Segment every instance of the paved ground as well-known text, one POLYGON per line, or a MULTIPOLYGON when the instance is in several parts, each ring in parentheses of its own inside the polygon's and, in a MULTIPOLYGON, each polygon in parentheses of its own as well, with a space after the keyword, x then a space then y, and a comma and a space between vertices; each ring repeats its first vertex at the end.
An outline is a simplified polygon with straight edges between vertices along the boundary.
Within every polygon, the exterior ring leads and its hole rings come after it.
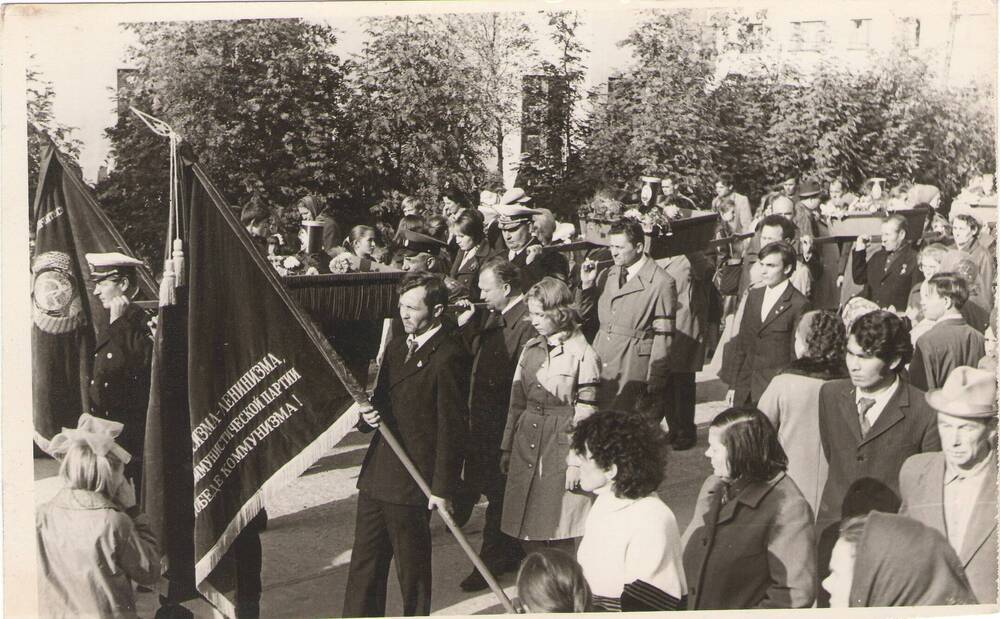
MULTIPOLYGON (((268 504, 269 526, 261 536, 264 554, 262 616, 281 618, 340 616, 353 538, 356 497, 355 483, 369 438, 359 433, 352 433, 268 504)), ((669 455, 665 480, 658 493, 676 514, 682 533, 691 518, 697 494, 710 469, 705 456, 705 424, 724 408, 722 401, 726 389, 710 370, 698 375, 697 421, 700 426, 698 447, 669 455)), ((459 583, 472 569, 472 565, 440 519, 435 516, 432 521, 434 587, 432 601, 434 614, 486 614, 503 612, 490 591, 471 595, 460 590, 459 583)), ((480 545, 486 504, 480 504, 463 530, 475 549, 480 545)), ((36 460, 35 475, 39 489, 52 488, 56 469, 52 460, 36 460)), ((390 576, 388 614, 401 614, 400 596, 394 576, 390 576)), ((148 593, 139 595, 141 616, 152 617, 156 607, 155 594, 148 593)), ((513 596, 514 575, 505 575, 499 579, 509 596, 513 596)), ((204 601, 187 605, 199 616, 209 616, 209 610, 204 601)))

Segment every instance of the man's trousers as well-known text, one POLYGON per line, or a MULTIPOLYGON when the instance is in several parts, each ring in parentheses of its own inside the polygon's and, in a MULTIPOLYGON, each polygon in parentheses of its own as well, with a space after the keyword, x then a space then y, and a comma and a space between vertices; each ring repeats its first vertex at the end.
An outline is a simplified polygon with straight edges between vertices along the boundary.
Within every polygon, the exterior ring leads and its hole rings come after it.
POLYGON ((429 616, 432 584, 431 556, 430 513, 426 505, 415 506, 391 504, 371 498, 364 491, 358 496, 355 536, 342 615, 346 617, 385 616, 386 593, 390 562, 395 557, 397 574, 402 594, 404 616, 429 616))

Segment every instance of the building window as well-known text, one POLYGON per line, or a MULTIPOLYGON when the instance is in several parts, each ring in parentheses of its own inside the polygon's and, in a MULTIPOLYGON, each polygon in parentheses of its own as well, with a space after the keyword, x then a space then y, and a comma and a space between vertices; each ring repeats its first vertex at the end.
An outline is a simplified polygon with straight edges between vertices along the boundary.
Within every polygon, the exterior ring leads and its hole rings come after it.
POLYGON ((804 21, 800 22, 792 22, 792 31, 790 45, 792 51, 819 51, 825 48, 828 44, 827 25, 825 21, 804 21))
POLYGON ((908 17, 900 19, 900 31, 901 41, 904 47, 908 49, 916 48, 920 46, 921 23, 918 18, 908 17))
POLYGON ((757 52, 763 50, 764 36, 764 25, 760 22, 750 22, 743 26, 741 51, 746 52, 757 52))
POLYGON ((870 45, 870 33, 871 19, 851 19, 850 34, 848 42, 848 48, 853 49, 867 49, 870 45))

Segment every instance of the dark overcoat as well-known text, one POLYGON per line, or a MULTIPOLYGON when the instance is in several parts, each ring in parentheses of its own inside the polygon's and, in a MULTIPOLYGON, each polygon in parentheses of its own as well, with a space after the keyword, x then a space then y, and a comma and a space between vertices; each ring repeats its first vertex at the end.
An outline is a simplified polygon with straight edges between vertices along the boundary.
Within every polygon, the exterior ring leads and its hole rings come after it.
POLYGON ((725 485, 718 477, 710 476, 703 485, 696 504, 694 515, 682 539, 684 571, 688 582, 688 609, 805 608, 812 606, 815 596, 816 562, 812 512, 806 500, 790 478, 783 471, 767 482, 752 482, 723 504, 725 485))
POLYGON ((473 353, 471 393, 469 398, 470 426, 466 472, 466 480, 477 487, 499 473, 500 446, 507 420, 512 385, 517 364, 524 345, 538 333, 527 319, 527 304, 521 299, 505 313, 489 312, 480 326, 475 326, 471 339, 471 349, 473 353))

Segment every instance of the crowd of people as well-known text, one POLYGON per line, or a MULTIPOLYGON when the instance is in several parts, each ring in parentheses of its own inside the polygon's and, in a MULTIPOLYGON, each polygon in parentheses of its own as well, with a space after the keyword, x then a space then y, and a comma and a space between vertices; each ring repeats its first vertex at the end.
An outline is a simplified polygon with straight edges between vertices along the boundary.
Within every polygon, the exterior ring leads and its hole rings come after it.
MULTIPOLYGON (((995 232, 967 212, 948 219, 940 213, 939 192, 927 185, 897 187, 884 197, 881 178, 871 180, 856 197, 841 183, 789 177, 755 207, 721 174, 713 203, 700 211, 665 174, 654 179, 658 194, 623 204, 607 230, 606 247, 561 251, 577 234, 518 188, 484 199, 449 190, 435 206, 407 197, 396 226, 378 220, 344 230, 315 197, 301 200, 300 251, 285 256, 269 231, 268 212, 253 203, 241 212, 248 234, 282 275, 402 271, 398 306, 371 399, 356 428, 373 436, 359 474, 356 524, 343 616, 383 616, 391 560, 395 562, 405 616, 431 612, 431 510, 445 510, 462 526, 483 496, 487 502, 480 558, 493 575, 517 572, 520 605, 529 612, 773 608, 997 603, 995 232), (665 455, 697 446, 695 375, 714 358, 727 389, 727 408, 710 422, 705 453, 713 470, 701 488, 692 520, 683 532, 659 488, 669 471, 665 455), (644 222, 692 217, 703 212, 719 213, 719 242, 702 251, 667 257, 652 257, 644 222), (864 234, 854 242, 828 238, 831 219, 858 212, 880 216, 878 243, 864 234), (376 428, 389 426, 431 489, 428 499, 376 428), (915 230, 899 209, 924 208, 925 228, 915 230)), ((131 551, 128 567, 114 549, 99 569, 145 583, 150 541, 133 506, 121 502, 123 479, 140 480, 112 439, 121 428, 82 429, 61 459, 68 494, 136 517, 105 519, 131 551)), ((131 267, 116 260, 93 268, 103 301, 124 317, 131 267)), ((53 501, 39 515, 39 543, 48 555, 70 551, 50 533, 64 505, 53 501)), ((68 576, 51 571, 47 592, 66 606, 73 595, 52 583, 68 576)), ((105 604, 127 608, 126 587, 104 588, 105 604)), ((464 591, 486 590, 487 580, 475 569, 460 584, 464 591)), ((104 409, 92 412, 129 426, 138 420, 104 409)), ((107 371, 111 381, 131 370, 124 358, 107 371)))

